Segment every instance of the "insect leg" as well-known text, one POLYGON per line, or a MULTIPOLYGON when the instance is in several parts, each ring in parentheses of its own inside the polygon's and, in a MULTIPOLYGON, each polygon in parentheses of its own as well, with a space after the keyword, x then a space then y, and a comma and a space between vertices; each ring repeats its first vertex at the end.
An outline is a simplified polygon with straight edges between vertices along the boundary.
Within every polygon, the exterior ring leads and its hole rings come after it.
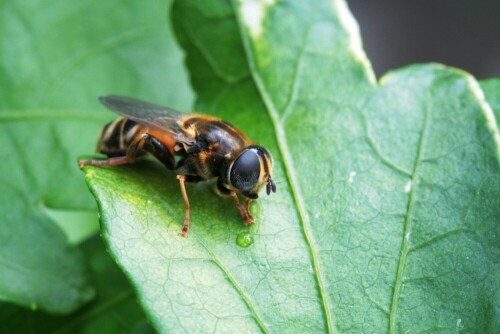
POLYGON ((216 183, 215 186, 215 191, 218 195, 223 197, 232 196, 232 194, 233 192, 229 189, 225 187, 221 179, 222 178, 218 178, 216 183))
POLYGON ((247 214, 249 218, 249 221, 253 223, 255 221, 253 217, 250 215, 249 208, 250 204, 252 201, 252 199, 250 198, 246 198, 245 203, 245 209, 247 214))
POLYGON ((79 163, 80 168, 87 165, 96 166, 115 166, 120 165, 129 164, 133 162, 137 156, 138 151, 143 147, 144 141, 141 137, 136 138, 130 145, 125 156, 109 157, 111 158, 100 160, 80 160, 79 163))
POLYGON ((101 160, 80 160, 79 163, 79 167, 82 168, 85 166, 89 165, 94 166, 114 166, 128 164, 132 162, 127 156, 121 156, 119 157, 112 157, 107 159, 101 160))
POLYGON ((153 136, 147 133, 145 133, 136 138, 129 146, 126 152, 126 156, 113 157, 102 160, 83 160, 79 162, 81 168, 86 165, 100 166, 109 165, 113 166, 131 163, 138 157, 142 155, 146 152, 153 154, 158 160, 171 170, 175 169, 175 159, 168 149, 157 139, 153 136))
POLYGON ((230 196, 232 197, 234 202, 242 217, 244 225, 248 225, 253 223, 254 221, 253 217, 250 216, 248 212, 248 209, 240 204, 237 194, 234 192, 232 192, 230 196))
POLYGON ((181 236, 186 237, 187 235, 188 230, 190 221, 190 206, 185 187, 185 184, 186 176, 182 175, 177 175, 177 178, 180 182, 181 191, 185 206, 186 212, 185 210, 185 215, 183 227, 181 232, 181 236))
POLYGON ((185 175, 185 182, 192 183, 197 183, 204 180, 202 179, 204 178, 199 177, 201 176, 189 175, 185 175))

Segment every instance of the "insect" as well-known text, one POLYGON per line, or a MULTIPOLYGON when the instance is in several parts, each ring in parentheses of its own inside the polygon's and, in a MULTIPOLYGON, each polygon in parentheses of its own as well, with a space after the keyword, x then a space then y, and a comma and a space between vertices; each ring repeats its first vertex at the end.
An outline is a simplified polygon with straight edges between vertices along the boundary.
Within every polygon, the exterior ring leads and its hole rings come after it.
POLYGON ((216 177, 216 191, 219 195, 231 197, 240 213, 245 225, 253 223, 254 219, 249 212, 250 202, 257 198, 261 189, 265 186, 267 195, 276 191, 276 185, 272 179, 272 157, 266 149, 253 143, 241 130, 218 118, 197 114, 185 114, 166 107, 127 97, 110 95, 99 98, 100 102, 109 109, 124 116, 104 126, 100 133, 97 150, 109 158, 102 160, 79 160, 80 168, 87 165, 98 166, 112 166, 128 164, 149 153, 156 157, 165 167, 176 172, 185 206, 185 216, 181 236, 187 236, 190 222, 190 206, 184 182, 194 183, 216 177), (245 197, 244 205, 240 203, 238 193, 245 197))

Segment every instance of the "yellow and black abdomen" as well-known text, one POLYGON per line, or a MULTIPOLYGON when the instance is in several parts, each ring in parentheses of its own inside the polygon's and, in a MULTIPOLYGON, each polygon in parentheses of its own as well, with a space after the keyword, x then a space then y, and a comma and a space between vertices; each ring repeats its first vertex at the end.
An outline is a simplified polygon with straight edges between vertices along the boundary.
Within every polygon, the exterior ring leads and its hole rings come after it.
POLYGON ((110 157, 125 156, 128 148, 138 134, 140 134, 142 126, 131 120, 123 117, 105 125, 101 131, 97 147, 97 151, 110 157))

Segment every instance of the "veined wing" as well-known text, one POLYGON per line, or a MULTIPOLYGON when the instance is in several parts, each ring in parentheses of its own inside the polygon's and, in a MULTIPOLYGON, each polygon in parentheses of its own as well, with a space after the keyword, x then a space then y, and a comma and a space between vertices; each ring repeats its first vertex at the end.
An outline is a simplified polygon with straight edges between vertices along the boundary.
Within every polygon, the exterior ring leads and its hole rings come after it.
POLYGON ((195 142, 195 138, 188 138, 177 121, 185 114, 167 107, 128 97, 112 95, 99 97, 100 102, 110 110, 115 112, 138 123, 160 132, 170 135, 178 141, 188 144, 191 144, 195 142))

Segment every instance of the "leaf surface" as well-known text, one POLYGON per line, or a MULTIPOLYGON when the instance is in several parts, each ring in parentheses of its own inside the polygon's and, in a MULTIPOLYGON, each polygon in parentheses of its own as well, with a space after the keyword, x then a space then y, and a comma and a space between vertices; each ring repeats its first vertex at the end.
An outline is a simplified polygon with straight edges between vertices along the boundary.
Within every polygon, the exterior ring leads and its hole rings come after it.
POLYGON ((97 135, 101 126, 116 116, 98 105, 97 97, 111 92, 146 98, 181 108, 190 105, 191 95, 184 70, 180 63, 181 53, 166 25, 166 15, 170 2, 154 1, 143 4, 123 4, 119 1, 70 3, 66 1, 29 0, 24 2, 4 1, 0 4, 2 37, 0 41, 0 157, 0 275, 0 299, 28 307, 64 314, 74 310, 94 296, 87 267, 80 251, 67 241, 75 243, 96 232, 97 223, 95 203, 86 189, 76 162, 79 155, 94 153, 97 135), (66 235, 54 224, 54 220, 65 229, 66 235), (174 92, 164 89, 175 85, 178 89, 174 92), (164 72, 168 67, 170 72, 168 77, 164 72))
POLYGON ((116 168, 85 168, 86 179, 99 204, 105 236, 114 255, 138 290, 142 303, 161 332, 283 332, 406 333, 493 332, 498 324, 498 228, 500 179, 498 129, 476 81, 467 73, 435 64, 412 66, 391 72, 377 82, 362 50, 357 26, 343 1, 221 2, 176 1, 174 8, 174 27, 184 48, 197 96, 196 110, 219 116, 238 126, 275 156, 274 177, 278 182, 278 192, 269 197, 262 195, 251 210, 258 223, 246 229, 230 200, 215 197, 209 183, 188 186, 192 217, 189 239, 179 237, 184 211, 175 175, 152 162, 116 168), (234 240, 243 231, 251 232, 256 242, 248 248, 240 248, 234 240))
POLYGON ((497 126, 498 128, 498 124, 500 117, 500 79, 492 79, 484 80, 480 81, 481 88, 484 92, 485 97, 487 101, 491 107, 495 115, 497 126))
POLYGON ((137 303, 134 291, 123 274, 106 251, 104 244, 100 237, 96 235, 82 243, 79 247, 89 263, 92 280, 95 284, 97 298, 74 314, 66 316, 55 316, 25 309, 5 303, 0 304, 0 331, 4 333, 85 333, 154 333, 153 328, 149 324, 145 315, 137 303))

